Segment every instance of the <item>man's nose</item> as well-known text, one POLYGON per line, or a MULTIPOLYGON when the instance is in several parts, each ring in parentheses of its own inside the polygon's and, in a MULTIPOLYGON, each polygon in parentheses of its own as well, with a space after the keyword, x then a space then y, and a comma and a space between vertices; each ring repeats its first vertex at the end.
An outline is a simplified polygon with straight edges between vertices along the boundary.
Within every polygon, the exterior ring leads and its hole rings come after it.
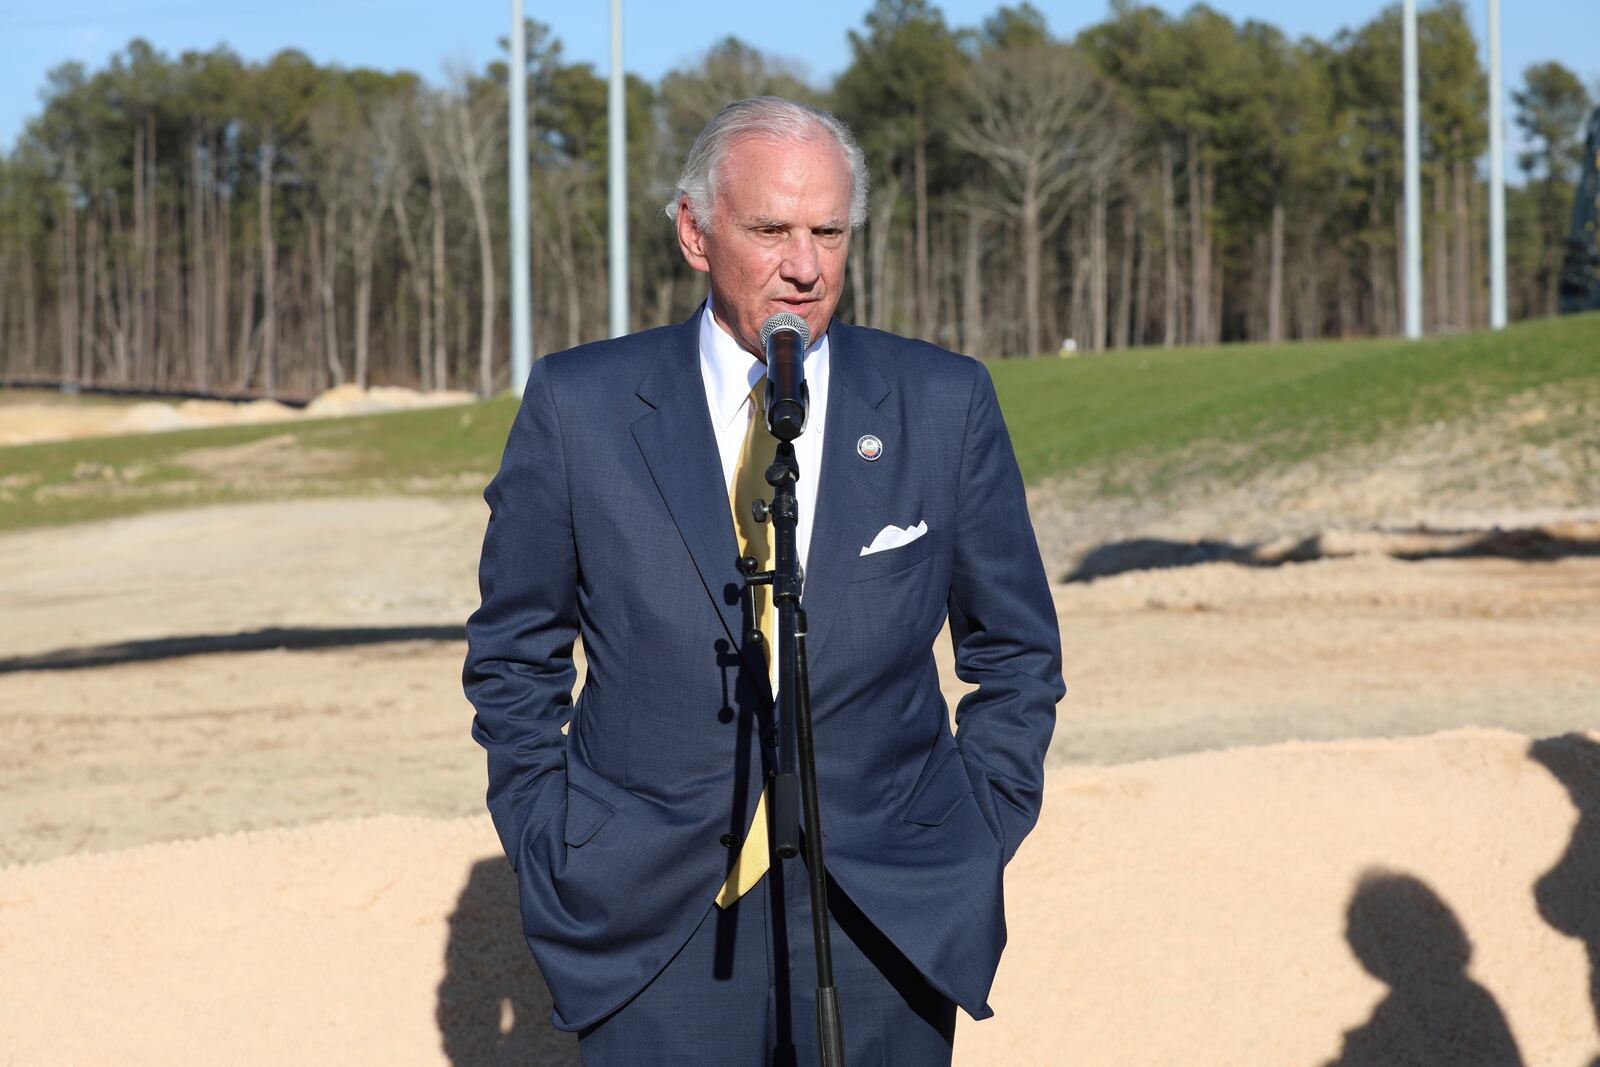
POLYGON ((780 273, 784 280, 804 289, 816 283, 820 275, 820 260, 814 236, 806 232, 795 235, 791 241, 780 267, 780 273))

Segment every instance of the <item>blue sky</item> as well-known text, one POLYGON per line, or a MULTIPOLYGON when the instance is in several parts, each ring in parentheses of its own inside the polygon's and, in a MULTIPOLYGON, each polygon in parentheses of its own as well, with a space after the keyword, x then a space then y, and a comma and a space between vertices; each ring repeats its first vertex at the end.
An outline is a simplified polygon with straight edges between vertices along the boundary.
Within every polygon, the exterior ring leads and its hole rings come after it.
MULTIPOLYGON (((225 44, 248 59, 262 59, 285 47, 298 47, 320 62, 416 71, 435 81, 448 61, 480 66, 496 54, 509 25, 510 0, 50 0, 0 0, 0 146, 10 147, 26 120, 37 112, 47 70, 70 59, 96 67, 138 35, 168 54, 225 44)), ((824 82, 849 63, 848 30, 859 27, 870 0, 816 0, 779 6, 732 0, 625 0, 625 66, 652 81, 675 67, 692 62, 712 40, 731 33, 760 49, 796 60, 816 82, 824 82), (783 19, 776 12, 805 10, 805 19, 783 19)), ((1600 0, 1502 0, 1504 58, 1508 93, 1519 84, 1521 71, 1532 62, 1556 58, 1594 87, 1600 79, 1600 0)), ((1252 18, 1272 22, 1292 35, 1328 38, 1344 27, 1362 24, 1385 6, 1384 0, 1212 0, 1212 5, 1237 20, 1252 18)), ((525 0, 528 16, 552 25, 571 59, 593 62, 602 72, 608 63, 609 4, 604 0, 525 0)), ((1057 35, 1069 36, 1106 15, 1104 0, 1034 0, 1057 35)), ((974 25, 1000 5, 998 0, 944 0, 938 4, 952 25, 974 25)), ((1471 20, 1482 41, 1488 0, 1467 0, 1471 20)), ((1188 3, 1159 0, 1157 5, 1177 13, 1188 3)))

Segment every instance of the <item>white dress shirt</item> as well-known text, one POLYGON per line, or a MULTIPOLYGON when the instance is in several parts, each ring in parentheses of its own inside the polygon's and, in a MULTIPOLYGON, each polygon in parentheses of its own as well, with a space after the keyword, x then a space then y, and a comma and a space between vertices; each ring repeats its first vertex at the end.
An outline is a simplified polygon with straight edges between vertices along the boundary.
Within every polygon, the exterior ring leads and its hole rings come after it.
MULTIPOLYGON (((726 484, 731 494, 739 452, 755 410, 750 395, 752 387, 765 376, 765 364, 748 352, 715 320, 709 296, 700 329, 700 361, 706 396, 726 484)), ((806 429, 794 442, 799 479, 796 488, 799 511, 797 527, 797 550, 802 569, 806 563, 818 495, 827 406, 829 346, 826 332, 808 348, 804 358, 804 372, 809 391, 806 429)), ((740 501, 738 507, 749 508, 750 501, 740 501)))

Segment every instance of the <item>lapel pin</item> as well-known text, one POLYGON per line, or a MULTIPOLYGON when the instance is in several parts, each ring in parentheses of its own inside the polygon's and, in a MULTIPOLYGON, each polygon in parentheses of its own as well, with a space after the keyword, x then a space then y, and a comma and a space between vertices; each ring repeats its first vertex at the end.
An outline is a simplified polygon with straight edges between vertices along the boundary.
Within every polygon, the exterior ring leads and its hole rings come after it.
POLYGON ((856 447, 858 453, 865 461, 875 461, 881 457, 883 450, 883 443, 876 435, 866 434, 859 438, 856 447))

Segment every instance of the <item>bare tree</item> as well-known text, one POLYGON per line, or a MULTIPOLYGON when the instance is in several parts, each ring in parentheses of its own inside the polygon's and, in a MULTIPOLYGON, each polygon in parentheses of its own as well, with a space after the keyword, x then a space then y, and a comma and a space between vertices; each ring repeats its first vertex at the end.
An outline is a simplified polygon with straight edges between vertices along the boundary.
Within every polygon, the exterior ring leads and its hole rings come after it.
POLYGON ((473 86, 463 77, 457 75, 445 113, 446 142, 452 168, 467 194, 472 208, 479 249, 481 280, 480 288, 479 393, 487 397, 493 390, 493 341, 495 298, 495 272, 492 237, 487 204, 488 175, 498 151, 501 132, 499 120, 503 110, 500 94, 487 85, 473 86))
POLYGON ((448 355, 446 341, 445 290, 447 282, 446 263, 446 219, 441 152, 441 141, 446 128, 444 105, 436 94, 429 93, 418 97, 417 122, 417 142, 421 149, 428 176, 429 192, 431 264, 430 274, 433 333, 433 383, 435 388, 444 389, 449 387, 448 355))
POLYGON ((1110 90, 1071 46, 1057 42, 1040 42, 1000 49, 972 65, 967 81, 968 115, 953 131, 957 143, 989 165, 995 173, 996 209, 1016 219, 1019 227, 1023 266, 1025 341, 1028 352, 1040 352, 1041 257, 1044 241, 1064 220, 1070 203, 1063 195, 1113 143, 1110 90))
POLYGON ((406 202, 415 184, 413 160, 414 141, 418 130, 415 120, 415 99, 387 101, 378 111, 373 126, 384 171, 388 175, 389 209, 393 214, 417 305, 418 323, 418 349, 417 368, 419 385, 424 389, 431 388, 432 306, 427 274, 422 268, 406 202))

